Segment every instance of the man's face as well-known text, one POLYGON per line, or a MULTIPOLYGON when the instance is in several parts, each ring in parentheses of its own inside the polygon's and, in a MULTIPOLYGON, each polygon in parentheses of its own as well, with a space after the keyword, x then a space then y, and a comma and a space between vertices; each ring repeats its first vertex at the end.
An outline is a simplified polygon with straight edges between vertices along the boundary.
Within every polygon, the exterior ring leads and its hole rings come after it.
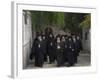
POLYGON ((71 38, 67 39, 70 41, 71 41, 71 38))
POLYGON ((52 35, 52 34, 50 34, 50 38, 54 37, 52 35))
POLYGON ((60 38, 58 36, 57 41, 58 42, 60 42, 60 38))
POLYGON ((43 40, 45 40, 45 36, 43 36, 43 40))
POLYGON ((61 41, 65 41, 65 36, 64 38, 63 36, 61 41))
POLYGON ((77 36, 77 40, 81 39, 79 37, 79 36, 77 36))
POLYGON ((42 37, 40 36, 38 36, 38 40, 41 41, 42 41, 42 37))
POLYGON ((73 40, 76 41, 75 35, 74 37, 73 35, 73 40))

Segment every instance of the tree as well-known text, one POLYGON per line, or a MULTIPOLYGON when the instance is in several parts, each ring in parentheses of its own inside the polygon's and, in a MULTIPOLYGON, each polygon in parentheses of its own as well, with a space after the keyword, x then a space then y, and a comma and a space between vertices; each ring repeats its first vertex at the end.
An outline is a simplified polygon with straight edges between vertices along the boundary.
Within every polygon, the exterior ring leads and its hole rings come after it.
POLYGON ((86 25, 84 24, 89 25, 90 24, 89 19, 90 19, 88 15, 87 17, 86 15, 88 14, 82 13, 73 13, 59 12, 54 12, 40 11, 31 11, 32 15, 32 25, 33 29, 37 30, 36 31, 40 30, 44 30, 48 25, 50 26, 54 26, 60 29, 65 31, 66 33, 68 29, 69 30, 72 32, 77 32, 81 31, 82 28, 79 26, 86 25), (84 18, 85 15, 86 17, 84 18))
POLYGON ((77 32, 81 31, 81 27, 80 29, 79 24, 83 21, 84 17, 84 15, 87 15, 82 13, 81 14, 79 13, 65 13, 65 18, 66 16, 65 21, 65 25, 64 30, 66 31, 68 29, 72 32, 77 32))
POLYGON ((85 15, 84 18, 83 22, 80 23, 80 27, 89 28, 91 27, 91 15, 89 14, 87 15, 85 15))

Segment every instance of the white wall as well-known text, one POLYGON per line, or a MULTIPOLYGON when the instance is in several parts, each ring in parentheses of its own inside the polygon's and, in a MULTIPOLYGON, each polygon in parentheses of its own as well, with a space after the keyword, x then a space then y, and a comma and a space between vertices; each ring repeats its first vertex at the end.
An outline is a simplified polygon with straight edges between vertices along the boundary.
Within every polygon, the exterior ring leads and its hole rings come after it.
MULTIPOLYGON (((0 32, 0 65, 1 63, 0 68, 0 80, 13 80, 8 76, 10 76, 11 60, 11 1, 13 0, 1 0, 0 3, 0 29, 1 27, 0 32)), ((96 73, 87 73, 83 74, 69 75, 54 77, 56 76, 52 77, 48 78, 49 77, 41 78, 37 78, 33 79, 35 78, 25 79, 26 80, 99 80, 100 78, 100 61, 99 63, 100 59, 100 34, 99 36, 100 32, 100 7, 99 2, 100 4, 99 0, 27 0, 29 1, 33 1, 38 3, 42 3, 51 4, 49 3, 58 4, 67 4, 67 2, 72 2, 72 4, 86 5, 87 6, 91 5, 95 5, 99 7, 97 16, 98 23, 98 27, 96 27, 97 32, 95 33, 96 35, 94 36, 95 44, 96 49, 95 50, 98 54, 97 53, 98 59, 98 72, 96 73), (95 4, 95 1, 97 1, 97 4, 95 4)), ((25 80, 23 79, 18 79, 21 80, 25 80)))
POLYGON ((31 24, 31 13, 29 11, 25 11, 28 12, 26 14, 25 12, 24 10, 23 12, 23 20, 22 18, 23 22, 22 20, 23 24, 22 23, 23 27, 23 46, 22 44, 23 48, 23 68, 26 68, 28 64, 29 60, 29 58, 31 50, 31 46, 32 42, 31 44, 32 40, 32 34, 31 27, 32 29, 31 24), (25 23, 25 14, 27 15, 26 18, 26 22, 28 23, 25 23))

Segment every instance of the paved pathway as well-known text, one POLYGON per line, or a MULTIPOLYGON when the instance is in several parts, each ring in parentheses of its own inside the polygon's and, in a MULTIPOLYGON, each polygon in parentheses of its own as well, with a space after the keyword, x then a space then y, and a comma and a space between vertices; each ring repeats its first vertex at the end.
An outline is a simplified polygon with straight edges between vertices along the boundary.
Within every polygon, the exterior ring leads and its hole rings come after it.
MULTIPOLYGON (((76 67, 79 66, 77 67, 81 66, 79 67, 86 66, 90 66, 91 61, 90 60, 90 55, 88 53, 82 54, 84 53, 80 54, 80 56, 78 58, 78 63, 74 65, 76 67)), ((43 66, 43 68, 52 68, 56 67, 56 62, 52 64, 48 64, 46 61, 43 66)), ((31 62, 27 67, 27 69, 33 69, 38 68, 40 67, 35 67, 34 64, 34 62, 31 62)), ((66 62, 66 64, 67 64, 67 63, 66 62)), ((65 64, 65 66, 66 66, 66 65, 65 64)))

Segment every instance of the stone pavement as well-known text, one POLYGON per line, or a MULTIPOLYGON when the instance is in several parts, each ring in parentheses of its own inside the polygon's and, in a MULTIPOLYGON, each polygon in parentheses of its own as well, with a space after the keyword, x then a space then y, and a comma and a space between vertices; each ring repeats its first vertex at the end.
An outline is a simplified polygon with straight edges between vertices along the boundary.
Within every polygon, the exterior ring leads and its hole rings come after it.
MULTIPOLYGON (((78 63, 75 64, 74 67, 81 67, 86 66, 90 66, 91 62, 90 53, 86 53, 86 51, 84 54, 82 51, 78 57, 78 63)), ((48 64, 48 62, 45 62, 42 68, 52 68, 56 67, 56 62, 52 64, 48 64)), ((40 67, 35 67, 34 64, 34 62, 31 62, 27 67, 26 69, 35 69, 40 67)), ((67 64, 67 63, 66 62, 66 64, 67 64)), ((66 67, 67 67, 67 66, 66 65, 66 67)))

